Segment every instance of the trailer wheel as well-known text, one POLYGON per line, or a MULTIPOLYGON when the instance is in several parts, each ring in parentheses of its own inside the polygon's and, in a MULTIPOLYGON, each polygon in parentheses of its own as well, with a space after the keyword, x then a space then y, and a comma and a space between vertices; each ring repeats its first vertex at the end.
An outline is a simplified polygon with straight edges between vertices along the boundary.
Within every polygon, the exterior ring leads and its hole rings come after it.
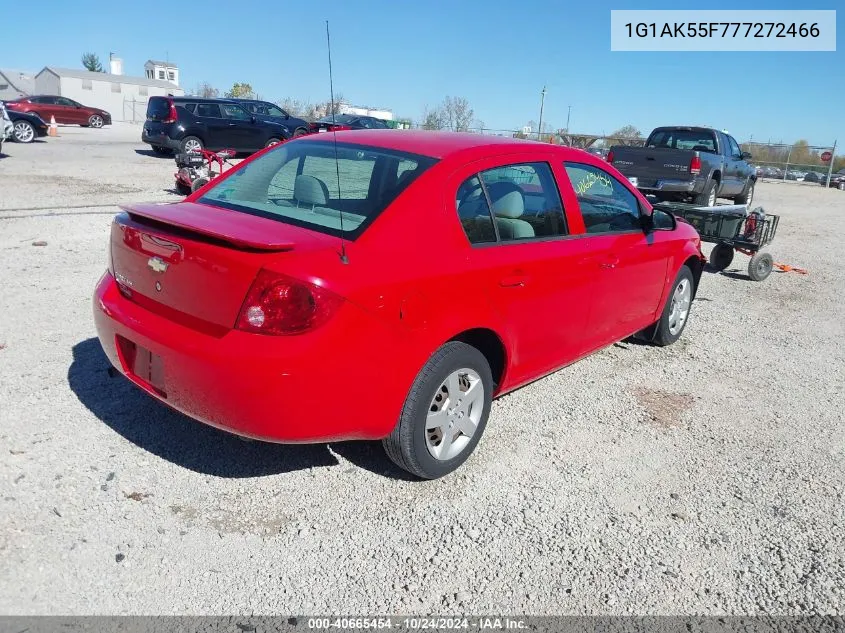
POLYGON ((709 257, 710 264, 716 271, 723 271, 732 263, 734 256, 734 249, 727 244, 719 243, 712 250, 709 257))
POLYGON ((773 258, 770 253, 762 252, 757 252, 752 256, 748 266, 748 273, 750 278, 755 281, 763 281, 770 275, 773 269, 773 258))

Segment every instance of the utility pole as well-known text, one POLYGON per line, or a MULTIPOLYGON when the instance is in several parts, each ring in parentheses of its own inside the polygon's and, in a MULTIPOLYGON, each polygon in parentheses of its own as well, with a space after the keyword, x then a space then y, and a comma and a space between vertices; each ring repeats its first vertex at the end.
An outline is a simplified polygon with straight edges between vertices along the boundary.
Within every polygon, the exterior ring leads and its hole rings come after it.
POLYGON ((538 140, 541 140, 543 115, 544 103, 546 92, 546 87, 544 86, 541 92, 541 104, 539 121, 538 128, 538 140))
POLYGON ((567 121, 566 126, 566 131, 567 135, 569 134, 569 130, 570 118, 572 106, 570 104, 568 107, 567 121))

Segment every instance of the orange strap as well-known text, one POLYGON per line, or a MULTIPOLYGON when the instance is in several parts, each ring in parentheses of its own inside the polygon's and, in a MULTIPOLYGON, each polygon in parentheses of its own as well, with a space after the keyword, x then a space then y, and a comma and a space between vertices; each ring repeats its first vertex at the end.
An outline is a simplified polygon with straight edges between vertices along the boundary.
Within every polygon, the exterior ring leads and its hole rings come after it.
POLYGON ((795 267, 785 264, 778 263, 774 263, 774 266, 785 272, 794 272, 805 275, 809 273, 807 270, 795 267))

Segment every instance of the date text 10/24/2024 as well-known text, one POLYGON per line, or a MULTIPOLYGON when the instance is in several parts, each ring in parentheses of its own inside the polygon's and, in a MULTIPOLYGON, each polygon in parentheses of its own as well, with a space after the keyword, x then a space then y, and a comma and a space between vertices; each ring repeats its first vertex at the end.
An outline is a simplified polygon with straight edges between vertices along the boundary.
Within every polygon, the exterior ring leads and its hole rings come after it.
POLYGON ((369 618, 365 617, 328 617, 324 618, 309 618, 307 622, 309 629, 318 630, 352 630, 395 629, 412 631, 423 630, 518 630, 527 628, 527 623, 521 619, 509 617, 477 617, 473 618, 459 617, 404 617, 400 618, 378 617, 369 618))

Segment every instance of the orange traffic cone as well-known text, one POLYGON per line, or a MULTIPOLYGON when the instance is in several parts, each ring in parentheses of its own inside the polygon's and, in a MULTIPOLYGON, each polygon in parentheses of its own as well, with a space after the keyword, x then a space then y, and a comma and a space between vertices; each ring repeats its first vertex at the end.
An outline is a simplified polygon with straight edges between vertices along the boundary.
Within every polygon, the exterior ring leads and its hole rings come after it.
POLYGON ((58 135, 57 122, 56 124, 55 116, 51 116, 50 126, 49 128, 48 135, 51 136, 57 137, 58 135))

